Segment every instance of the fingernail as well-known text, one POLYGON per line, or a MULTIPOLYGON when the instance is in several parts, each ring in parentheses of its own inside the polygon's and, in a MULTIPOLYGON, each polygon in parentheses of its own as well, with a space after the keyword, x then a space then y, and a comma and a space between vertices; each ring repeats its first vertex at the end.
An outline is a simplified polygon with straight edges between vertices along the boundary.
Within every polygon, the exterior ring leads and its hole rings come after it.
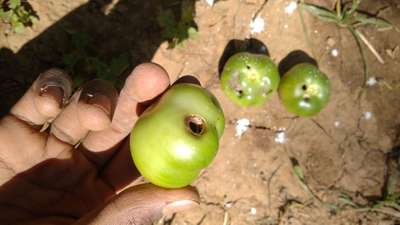
POLYGON ((110 82, 103 80, 98 79, 87 82, 83 87, 78 101, 98 107, 104 111, 111 118, 114 112, 118 97, 118 93, 114 86, 110 82))
POLYGON ((189 200, 180 200, 167 204, 163 209, 163 215, 165 216, 169 216, 175 213, 179 212, 193 209, 198 207, 199 205, 199 203, 195 201, 189 200))
POLYGON ((72 92, 72 82, 70 78, 66 72, 62 70, 53 68, 46 71, 40 75, 35 84, 34 88, 39 94, 39 96, 50 96, 56 99, 60 106, 61 107, 66 104, 72 92))

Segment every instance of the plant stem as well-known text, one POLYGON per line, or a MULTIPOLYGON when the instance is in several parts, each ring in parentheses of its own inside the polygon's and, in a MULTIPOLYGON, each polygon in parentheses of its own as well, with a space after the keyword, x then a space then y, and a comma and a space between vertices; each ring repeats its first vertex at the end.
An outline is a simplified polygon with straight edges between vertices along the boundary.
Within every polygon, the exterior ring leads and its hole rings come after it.
POLYGON ((298 8, 298 12, 300 17, 300 21, 302 26, 302 28, 306 41, 307 44, 311 51, 312 57, 315 58, 316 56, 316 55, 314 51, 314 47, 312 42, 309 36, 307 27, 306 27, 304 19, 303 8, 303 2, 302 0, 298 8))
POLYGON ((376 50, 373 46, 361 32, 356 29, 355 30, 355 31, 360 38, 364 43, 370 50, 381 64, 384 64, 385 63, 383 59, 376 50))
POLYGON ((341 7, 341 0, 337 0, 336 4, 336 8, 337 16, 338 18, 342 18, 341 7))
POLYGON ((362 87, 365 87, 367 79, 368 73, 368 66, 366 61, 366 57, 364 51, 362 47, 360 38, 358 34, 354 28, 350 26, 348 28, 349 32, 350 31, 354 38, 356 42, 360 52, 362 58, 364 74, 364 78, 363 82, 362 87))

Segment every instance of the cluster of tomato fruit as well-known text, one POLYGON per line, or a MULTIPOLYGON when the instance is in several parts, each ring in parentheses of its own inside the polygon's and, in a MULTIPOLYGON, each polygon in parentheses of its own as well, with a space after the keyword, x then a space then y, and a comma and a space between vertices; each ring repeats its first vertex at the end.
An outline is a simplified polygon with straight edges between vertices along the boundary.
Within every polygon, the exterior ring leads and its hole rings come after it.
MULTIPOLYGON (((151 106, 144 112, 136 123, 131 133, 130 144, 132 157, 137 168, 144 177, 152 183, 165 188, 178 188, 188 185, 196 179, 203 169, 207 167, 215 157, 224 128, 224 115, 221 107, 215 97, 205 89, 197 85, 191 84, 177 84, 172 86, 151 106)), ((236 103, 242 106, 262 105, 278 88, 281 100, 289 111, 302 116, 311 116, 319 112, 327 103, 330 93, 329 79, 314 66, 310 64, 300 64, 295 66, 285 74, 281 80, 276 65, 265 55, 259 55, 244 52, 233 55, 225 65, 221 77, 221 82, 224 92, 236 103)))
POLYGON ((268 56, 259 54, 254 54, 246 52, 242 52, 231 56, 225 65, 221 77, 221 82, 223 90, 231 100, 241 106, 256 106, 265 103, 273 93, 274 91, 278 90, 280 98, 283 104, 288 111, 299 116, 313 116, 320 112, 325 106, 329 100, 330 94, 330 82, 326 75, 319 71, 317 67, 308 63, 301 63, 296 65, 283 75, 282 80, 277 67, 268 56))

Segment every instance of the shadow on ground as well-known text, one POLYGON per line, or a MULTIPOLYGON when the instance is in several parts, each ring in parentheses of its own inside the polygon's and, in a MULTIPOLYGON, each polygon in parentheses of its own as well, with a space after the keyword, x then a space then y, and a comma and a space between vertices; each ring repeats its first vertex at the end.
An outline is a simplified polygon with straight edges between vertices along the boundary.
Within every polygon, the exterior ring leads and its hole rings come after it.
POLYGON ((68 70, 77 85, 87 80, 97 77, 114 80, 117 86, 121 85, 126 76, 135 65, 150 60, 160 44, 168 38, 163 35, 158 18, 160 11, 167 9, 177 18, 181 18, 191 10, 183 12, 183 4, 194 10, 194 0, 187 0, 165 1, 160 0, 136 1, 120 0, 106 16, 103 9, 113 2, 109 0, 92 0, 86 4, 79 7, 58 21, 38 36, 27 43, 15 54, 9 49, 4 48, 0 49, 0 100, 1 104, 0 111, 0 116, 4 115, 9 109, 14 104, 40 73, 52 67, 58 67, 68 70))

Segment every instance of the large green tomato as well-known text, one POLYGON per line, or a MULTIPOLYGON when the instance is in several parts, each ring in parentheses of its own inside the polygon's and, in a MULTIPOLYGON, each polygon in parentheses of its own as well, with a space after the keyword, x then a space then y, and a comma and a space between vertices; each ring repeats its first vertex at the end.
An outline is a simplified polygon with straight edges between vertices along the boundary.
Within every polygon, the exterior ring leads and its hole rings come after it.
POLYGON ((279 95, 283 104, 288 111, 300 116, 313 116, 321 111, 329 101, 331 89, 328 77, 324 74, 314 65, 307 63, 301 63, 290 69, 282 78, 279 88, 279 95))
POLYGON ((224 114, 216 98, 209 92, 205 89, 197 85, 191 84, 176 84, 166 91, 159 100, 145 111, 136 123, 132 131, 130 139, 130 147, 132 156, 135 164, 141 174, 148 180, 154 184, 162 187, 171 188, 178 188, 188 185, 197 178, 202 169, 208 166, 216 155, 219 144, 219 140, 223 133, 224 127, 224 114))
POLYGON ((277 67, 268 56, 260 54, 256 54, 245 52, 241 52, 235 54, 229 58, 224 67, 221 78, 222 89, 232 101, 241 106, 255 106, 263 104, 272 94, 278 87, 280 79, 279 73, 277 67))

